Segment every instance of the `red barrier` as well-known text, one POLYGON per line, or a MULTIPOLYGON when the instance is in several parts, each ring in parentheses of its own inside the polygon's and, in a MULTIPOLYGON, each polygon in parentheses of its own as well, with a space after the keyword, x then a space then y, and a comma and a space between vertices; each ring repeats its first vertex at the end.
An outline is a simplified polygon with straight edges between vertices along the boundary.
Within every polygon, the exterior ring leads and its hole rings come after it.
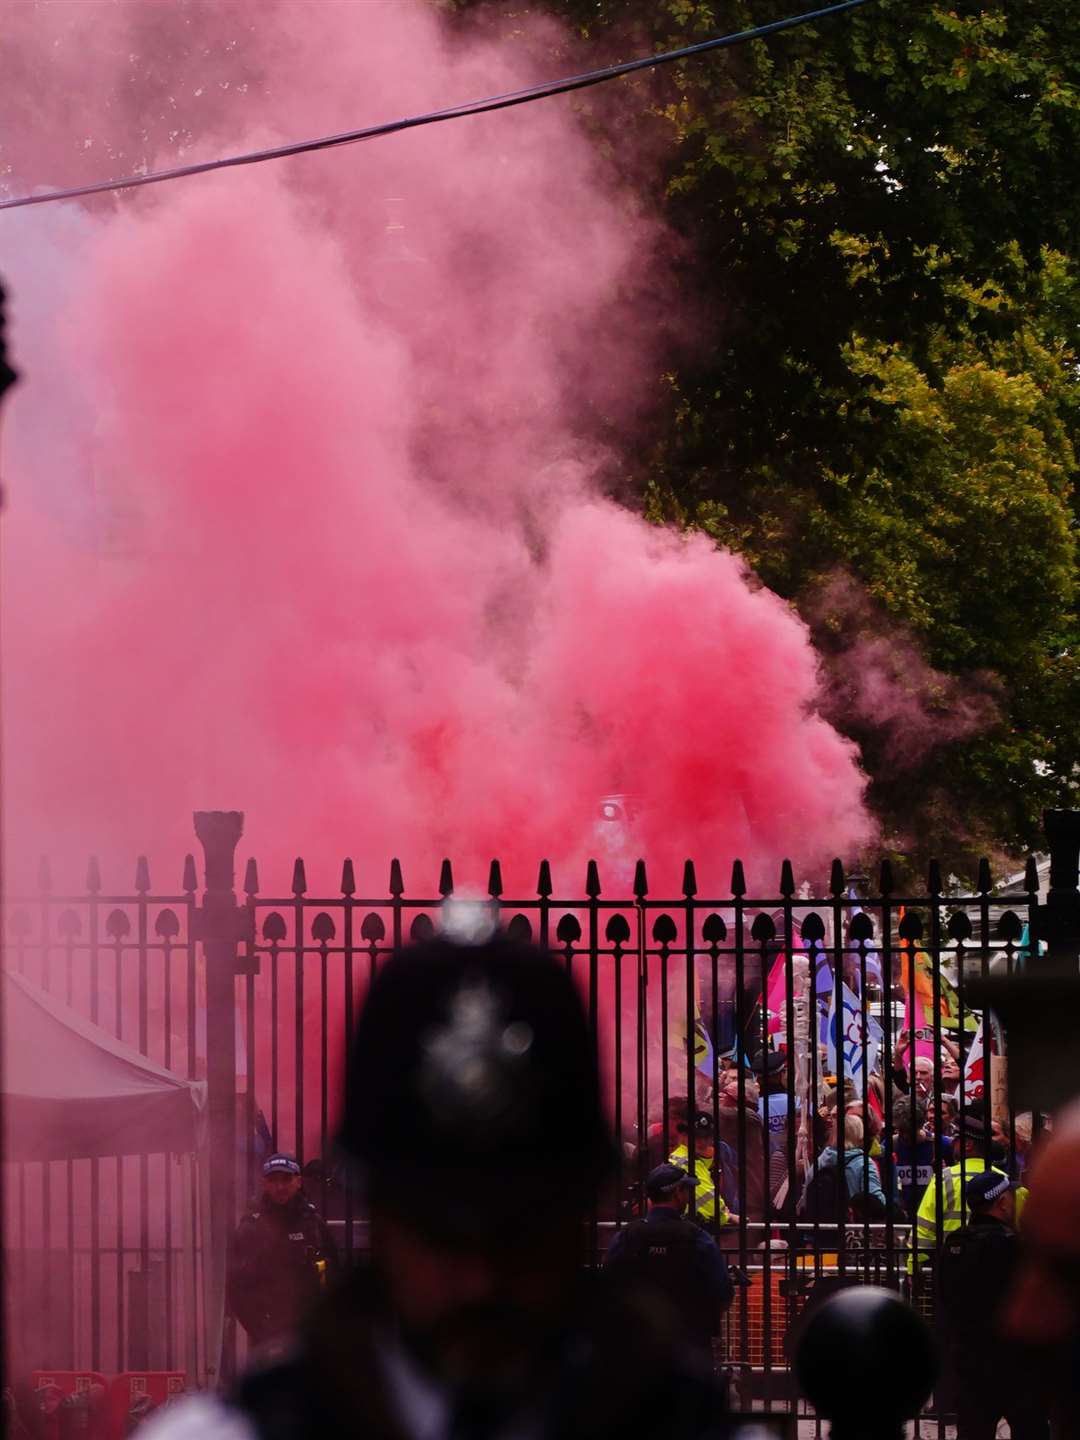
POLYGON ((82 1371, 38 1370, 31 1372, 31 1384, 40 1413, 35 1429, 43 1440, 65 1440, 76 1435, 89 1440, 106 1440, 109 1435, 109 1415, 106 1377, 98 1372, 82 1371))
POLYGON ((110 1434, 113 1440, 122 1440, 133 1432, 153 1411, 180 1398, 186 1391, 186 1373, 174 1371, 121 1372, 112 1382, 109 1391, 110 1434))

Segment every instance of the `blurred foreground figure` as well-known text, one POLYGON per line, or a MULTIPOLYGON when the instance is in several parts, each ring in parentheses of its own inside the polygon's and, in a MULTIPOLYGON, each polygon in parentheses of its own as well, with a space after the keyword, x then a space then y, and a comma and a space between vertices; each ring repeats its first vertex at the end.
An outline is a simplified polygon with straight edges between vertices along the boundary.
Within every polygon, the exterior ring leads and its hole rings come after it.
POLYGON ((371 989, 353 1041, 341 1142, 360 1170, 370 1212, 371 1259, 320 1305, 292 1358, 243 1380, 228 1403, 199 1399, 148 1431, 148 1440, 243 1440, 344 1435, 392 1440, 547 1440, 677 1434, 684 1440, 723 1435, 722 1395, 710 1377, 683 1360, 679 1336, 645 1305, 612 1298, 584 1270, 587 1218, 613 1164, 613 1149, 601 1109, 594 1047, 574 986, 564 968, 531 947, 498 939, 470 946, 435 940, 392 957, 371 989))
POLYGON ((1020 1259, 1014 1284, 1006 1302, 1006 1329, 1018 1342, 1038 1348, 1046 1360, 1049 1379, 1047 1397, 1056 1420, 1055 1436, 1080 1436, 1080 1193, 1080 1103, 1074 1103, 1055 1119, 1054 1134, 1032 1165, 1031 1192, 1023 1213, 1020 1259))
POLYGON ((1016 1182, 991 1169, 970 1178, 965 1191, 971 1219, 948 1239, 939 1260, 939 1291, 946 1364, 955 1392, 958 1440, 994 1440, 1001 1417, 1008 1421, 1012 1440, 1046 1440, 1049 1433, 1048 1412, 1040 1376, 1028 1348, 1002 1334, 1003 1304, 1013 1279, 1020 1249, 1016 1226, 1016 1182))
POLYGON ((269 1156, 263 1166, 263 1193, 237 1227, 230 1255, 228 1278, 228 1305, 256 1347, 284 1341, 300 1322, 337 1272, 337 1251, 325 1222, 303 1193, 300 1165, 294 1157, 280 1153, 269 1156))

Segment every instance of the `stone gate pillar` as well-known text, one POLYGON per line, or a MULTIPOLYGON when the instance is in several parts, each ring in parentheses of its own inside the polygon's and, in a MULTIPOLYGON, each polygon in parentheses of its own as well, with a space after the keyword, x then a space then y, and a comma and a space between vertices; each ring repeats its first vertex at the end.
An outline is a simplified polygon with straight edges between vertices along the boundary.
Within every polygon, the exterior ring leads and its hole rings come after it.
POLYGON ((1044 827, 1052 863, 1046 900, 1037 909, 1037 938, 1047 946, 1044 956, 1033 948, 1026 958, 1024 971, 1009 976, 971 982, 972 1003, 994 1009, 1004 1022, 1008 1050, 1010 1097, 1017 1113, 1027 1110, 1050 1112, 1080 1095, 1080 922, 1080 812, 1072 810, 1044 811, 1044 827))
POLYGON ((1031 956, 1032 968, 1040 973, 1077 976, 1080 965, 1080 810, 1046 810, 1044 814, 1044 827, 1050 855, 1050 871, 1047 899, 1040 909, 1040 937, 1048 943, 1045 957, 1031 956))
POLYGON ((239 907, 234 887, 235 851, 243 830, 243 812, 208 811, 194 813, 195 831, 205 853, 205 888, 197 922, 197 938, 202 942, 206 971, 207 1104, 209 1132, 209 1193, 214 1303, 219 1314, 208 1318, 209 1336, 220 1335, 221 1309, 224 1303, 224 1270, 228 1244, 238 1218, 237 1174, 238 1140, 236 1129, 236 979, 240 943, 245 939, 250 921, 246 907, 239 907))

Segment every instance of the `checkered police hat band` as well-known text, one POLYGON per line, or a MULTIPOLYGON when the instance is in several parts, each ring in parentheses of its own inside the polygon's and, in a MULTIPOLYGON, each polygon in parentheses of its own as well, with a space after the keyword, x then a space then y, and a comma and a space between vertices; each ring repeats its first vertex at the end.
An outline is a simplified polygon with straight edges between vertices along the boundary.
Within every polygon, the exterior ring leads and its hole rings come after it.
POLYGON ((263 1166, 263 1173, 268 1176, 274 1174, 298 1175, 301 1173, 299 1163, 287 1156, 275 1156, 268 1159, 263 1166))

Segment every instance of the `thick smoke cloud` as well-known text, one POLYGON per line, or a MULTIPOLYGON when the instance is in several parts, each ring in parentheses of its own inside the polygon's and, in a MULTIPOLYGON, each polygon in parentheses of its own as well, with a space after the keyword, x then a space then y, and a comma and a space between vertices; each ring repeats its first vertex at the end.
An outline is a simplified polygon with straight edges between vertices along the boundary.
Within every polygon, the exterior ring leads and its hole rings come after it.
MULTIPOLYGON (((511 889, 527 889, 546 854, 569 889, 598 845, 597 800, 611 791, 631 795, 636 819, 608 845, 609 874, 642 852, 658 884, 673 881, 686 854, 717 889, 738 853, 765 885, 786 853, 807 870, 869 838, 855 751, 817 713, 818 669, 805 626, 730 555, 649 526, 601 496, 596 478, 613 460, 585 416, 638 444, 658 349, 669 242, 659 222, 611 178, 568 101, 553 101, 333 153, 189 181, 90 206, 51 206, 0 215, 0 264, 10 281, 14 344, 27 380, 9 409, 4 620, 8 814, 13 863, 50 849, 77 880, 90 850, 114 862, 148 850, 163 885, 191 842, 193 807, 245 809, 246 844, 280 887, 292 854, 308 855, 325 891, 345 853, 356 857, 362 890, 382 888, 390 855, 402 856, 409 885, 430 886, 444 853, 472 880, 499 854, 511 889)), ((10 92, 3 103, 5 182, 13 191, 185 158, 346 127, 528 83, 551 72, 553 31, 537 23, 501 39, 451 30, 437 7, 396 0, 386 5, 5 5, 10 92)))

